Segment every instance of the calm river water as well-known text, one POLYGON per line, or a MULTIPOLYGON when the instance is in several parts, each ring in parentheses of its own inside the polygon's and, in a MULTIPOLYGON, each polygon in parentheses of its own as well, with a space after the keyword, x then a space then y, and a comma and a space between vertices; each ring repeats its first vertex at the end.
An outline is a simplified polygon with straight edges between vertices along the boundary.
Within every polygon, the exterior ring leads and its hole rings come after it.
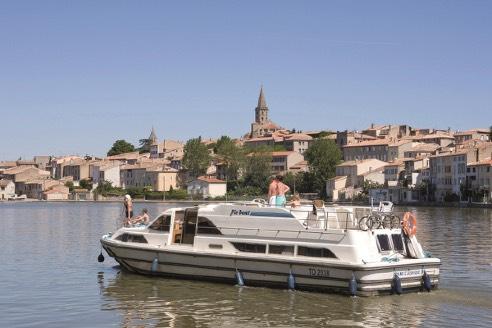
MULTIPOLYGON (((307 327, 330 326, 393 327, 399 326, 422 327, 492 327, 492 210, 476 209, 416 208, 419 227, 418 236, 424 248, 442 259, 440 290, 430 293, 364 298, 262 288, 240 287, 219 284, 147 277, 121 272, 115 261, 106 256, 104 264, 96 262, 100 249, 99 239, 101 235, 115 229, 117 219, 122 213, 122 205, 114 203, 0 203, 0 327, 264 327, 307 327)), ((153 216, 170 205, 153 203, 145 204, 153 216)), ((145 205, 136 204, 136 212, 145 205)))

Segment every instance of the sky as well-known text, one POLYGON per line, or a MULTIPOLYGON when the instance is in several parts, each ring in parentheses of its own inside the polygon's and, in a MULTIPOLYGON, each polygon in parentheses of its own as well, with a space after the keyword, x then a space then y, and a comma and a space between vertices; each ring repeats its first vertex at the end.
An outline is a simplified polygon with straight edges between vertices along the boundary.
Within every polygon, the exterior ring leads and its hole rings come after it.
POLYGON ((465 129, 490 126, 492 122, 492 1, 252 1, 19 1, 0 1, 0 160, 30 158, 34 155, 104 155, 116 139, 124 139, 135 144, 155 127, 159 139, 186 140, 193 137, 214 138, 224 135, 238 137, 249 132, 261 84, 263 85, 271 119, 283 127, 301 130, 361 130, 372 124, 408 124, 415 127, 465 129))

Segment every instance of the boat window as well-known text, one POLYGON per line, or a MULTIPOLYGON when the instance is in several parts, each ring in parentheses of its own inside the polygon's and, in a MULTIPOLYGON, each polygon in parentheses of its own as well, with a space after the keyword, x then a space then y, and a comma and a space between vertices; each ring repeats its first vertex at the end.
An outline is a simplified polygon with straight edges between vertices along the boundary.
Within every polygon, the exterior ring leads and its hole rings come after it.
POLYGON ((314 248, 310 247, 298 246, 298 253, 296 253, 300 256, 315 257, 336 258, 337 258, 334 253, 330 250, 325 248, 314 248))
POLYGON ((392 239, 394 250, 401 252, 404 251, 404 247, 402 238, 401 234, 392 234, 392 239))
POLYGON ((384 234, 380 234, 378 235, 377 236, 377 241, 380 251, 387 251, 391 250, 391 248, 388 235, 384 234))
POLYGON ((124 242, 143 243, 147 243, 147 241, 143 235, 136 235, 124 233, 116 238, 114 239, 119 240, 124 242))
POLYGON ((209 248, 214 249, 222 249, 223 247, 223 245, 219 244, 209 244, 209 248))
POLYGON ((165 231, 167 231, 168 232, 170 228, 171 216, 169 215, 162 215, 152 223, 149 227, 150 230, 165 231))
POLYGON ((269 254, 274 254, 289 255, 293 255, 294 253, 294 246, 284 245, 269 245, 269 254))
POLYGON ((208 218, 204 217, 199 217, 198 220, 198 229, 197 233, 200 234, 212 234, 219 235, 222 233, 221 232, 208 218))
POLYGON ((265 253, 266 251, 266 245, 264 244, 241 243, 233 242, 233 246, 238 250, 242 252, 259 253, 265 253))

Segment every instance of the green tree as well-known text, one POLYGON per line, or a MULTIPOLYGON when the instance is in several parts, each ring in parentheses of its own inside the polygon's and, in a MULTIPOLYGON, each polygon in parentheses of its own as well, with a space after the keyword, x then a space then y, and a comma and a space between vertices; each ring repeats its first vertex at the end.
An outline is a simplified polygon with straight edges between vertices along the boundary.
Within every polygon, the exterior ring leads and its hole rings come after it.
POLYGON ((489 128, 489 141, 492 141, 492 124, 489 128))
POLYGON ((124 140, 116 140, 110 150, 108 151, 107 156, 111 156, 118 155, 124 153, 131 152, 135 151, 135 146, 130 143, 124 140))
POLYGON ((294 192, 301 193, 309 192, 310 187, 309 180, 310 176, 309 176, 308 172, 298 172, 300 173, 295 174, 291 172, 287 172, 284 177, 283 182, 290 187, 290 190, 293 194, 294 192))
POLYGON ((188 140, 184 147, 183 165, 189 172, 190 177, 195 178, 203 174, 205 174, 207 169, 210 164, 211 157, 207 148, 201 141, 201 137, 188 140))
POLYGON ((97 194, 105 195, 107 194, 113 190, 112 182, 110 181, 104 180, 100 182, 99 181, 98 185, 95 190, 97 194))
POLYGON ((139 140, 139 147, 138 149, 139 153, 148 153, 150 152, 150 148, 152 144, 152 142, 150 139, 146 138, 139 140))
POLYGON ((341 152, 337 146, 333 141, 326 139, 315 139, 313 142, 304 154, 306 160, 307 160, 312 180, 312 191, 318 193, 322 196, 326 196, 326 180, 335 176, 335 167, 340 163, 342 155, 341 152))
POLYGON ((74 188, 74 185, 72 181, 66 181, 64 185, 69 188, 69 191, 72 192, 74 188))
POLYGON ((228 181, 234 181, 238 179, 240 171, 244 164, 244 154, 241 148, 237 146, 233 140, 227 136, 222 136, 217 142, 215 148, 215 152, 218 158, 225 164, 226 168, 226 175, 228 181))
POLYGON ((91 189, 92 191, 92 185, 93 187, 92 181, 91 181, 88 179, 82 179, 84 180, 80 180, 79 184, 80 188, 86 189, 90 191, 91 189))
POLYGON ((268 189, 268 184, 271 173, 271 164, 272 158, 271 153, 262 147, 260 147, 251 153, 246 156, 245 167, 245 173, 243 179, 243 185, 255 188, 259 188, 262 192, 266 192, 268 189))

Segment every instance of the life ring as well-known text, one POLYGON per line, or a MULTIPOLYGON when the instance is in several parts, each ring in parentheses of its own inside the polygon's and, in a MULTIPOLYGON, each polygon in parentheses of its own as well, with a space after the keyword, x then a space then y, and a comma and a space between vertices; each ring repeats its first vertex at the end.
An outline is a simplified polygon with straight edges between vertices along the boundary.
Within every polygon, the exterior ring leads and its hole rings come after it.
POLYGON ((403 218, 402 223, 403 229, 405 233, 408 237, 414 236, 416 234, 417 228, 417 222, 416 218, 414 214, 410 212, 405 212, 403 218))

